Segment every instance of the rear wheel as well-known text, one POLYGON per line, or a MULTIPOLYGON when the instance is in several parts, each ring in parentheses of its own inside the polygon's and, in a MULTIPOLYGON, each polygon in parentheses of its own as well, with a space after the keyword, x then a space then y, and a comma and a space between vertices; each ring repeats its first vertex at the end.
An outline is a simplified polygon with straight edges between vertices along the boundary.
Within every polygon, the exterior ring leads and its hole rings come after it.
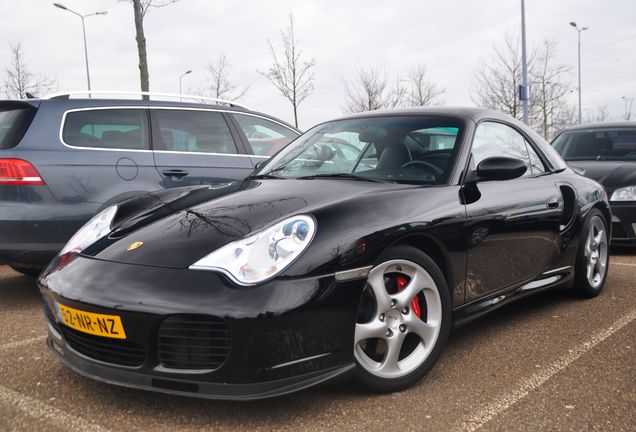
POLYGON ((373 391, 388 392, 401 390, 414 384, 431 369, 445 346, 450 328, 450 298, 446 282, 440 270, 433 260, 421 251, 411 246, 398 246, 388 250, 370 272, 359 310, 354 339, 354 355, 357 365, 356 376, 362 384, 373 391))
POLYGON ((577 257, 575 271, 575 284, 574 289, 577 294, 584 297, 595 297, 600 293, 606 281, 609 257, 609 248, 607 230, 607 224, 603 215, 598 209, 592 209, 585 220, 577 253, 577 257))
POLYGON ((28 276, 34 278, 38 277, 42 270, 43 269, 28 268, 11 265, 8 266, 13 269, 13 270, 26 276, 28 276))

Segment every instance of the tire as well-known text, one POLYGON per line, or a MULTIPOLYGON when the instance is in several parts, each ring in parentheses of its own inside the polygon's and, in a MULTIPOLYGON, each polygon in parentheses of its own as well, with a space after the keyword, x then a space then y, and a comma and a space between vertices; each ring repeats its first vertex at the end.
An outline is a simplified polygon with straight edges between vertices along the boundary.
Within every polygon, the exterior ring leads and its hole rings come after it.
POLYGON ((445 347, 451 326, 451 303, 449 291, 444 276, 433 260, 423 252, 411 246, 399 245, 386 250, 371 271, 360 303, 353 344, 357 380, 365 387, 373 391, 386 393, 402 390, 415 384, 433 367, 445 347))
POLYGON ((577 252, 575 267, 575 280, 573 290, 578 297, 591 298, 597 296, 602 290, 605 284, 607 278, 609 259, 609 248, 607 223, 603 214, 597 209, 592 209, 585 219, 577 252))
POLYGON ((42 269, 29 268, 10 265, 8 266, 13 269, 15 271, 29 277, 36 278, 38 277, 42 270, 42 269))

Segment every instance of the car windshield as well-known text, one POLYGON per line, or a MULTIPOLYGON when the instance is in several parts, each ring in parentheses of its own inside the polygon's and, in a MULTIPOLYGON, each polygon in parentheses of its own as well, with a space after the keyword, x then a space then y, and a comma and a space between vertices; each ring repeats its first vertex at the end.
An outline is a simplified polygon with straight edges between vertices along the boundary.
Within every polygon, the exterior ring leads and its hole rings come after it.
POLYGON ((558 136, 552 144, 565 160, 573 161, 582 160, 605 160, 636 161, 636 127, 631 128, 603 128, 583 130, 577 130, 567 131, 558 136))
POLYGON ((275 156, 258 172, 257 176, 292 178, 306 178, 327 177, 420 184, 442 184, 447 182, 463 129, 463 123, 460 119, 434 116, 389 116, 348 119, 321 124, 311 129, 275 156))

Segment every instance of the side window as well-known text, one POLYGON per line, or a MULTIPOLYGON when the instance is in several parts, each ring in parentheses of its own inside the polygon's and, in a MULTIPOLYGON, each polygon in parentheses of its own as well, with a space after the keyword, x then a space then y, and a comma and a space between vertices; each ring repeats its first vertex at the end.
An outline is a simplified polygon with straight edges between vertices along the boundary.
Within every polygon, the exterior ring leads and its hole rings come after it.
POLYGON ((278 124, 259 117, 237 114, 233 114, 238 123, 245 135, 255 155, 264 156, 271 156, 290 142, 296 138, 299 134, 292 130, 278 124))
POLYGON ((237 154, 237 149, 227 124, 221 113, 209 111, 179 110, 168 110, 158 109, 154 111, 160 133, 159 137, 153 138, 154 149, 170 151, 231 154, 237 154))
POLYGON ((533 175, 541 174, 546 172, 545 166, 531 144, 526 141, 526 145, 529 156, 531 170, 533 175))
POLYGON ((504 156, 524 160, 528 165, 528 169, 523 176, 528 176, 532 175, 530 160, 526 143, 524 137, 512 128, 501 123, 487 122, 483 122, 478 125, 473 141, 472 149, 475 165, 477 165, 483 160, 490 157, 504 156))
POLYGON ((99 109, 91 110, 70 112, 66 114, 62 132, 62 140, 69 146, 115 149, 148 149, 148 136, 147 113, 146 109, 99 109))

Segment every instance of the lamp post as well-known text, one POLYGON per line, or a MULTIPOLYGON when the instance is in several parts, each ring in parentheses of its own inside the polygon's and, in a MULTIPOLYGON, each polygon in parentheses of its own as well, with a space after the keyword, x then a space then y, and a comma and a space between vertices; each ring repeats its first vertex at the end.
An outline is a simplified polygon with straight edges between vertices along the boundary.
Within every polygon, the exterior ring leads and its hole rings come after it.
POLYGON ((624 100, 625 106, 625 120, 630 120, 632 107, 633 101, 633 99, 625 96, 620 97, 624 100), (628 108, 628 100, 629 102, 629 111, 628 108))
POLYGON ((182 93, 182 81, 183 77, 191 73, 192 71, 193 70, 188 70, 179 76, 179 89, 180 101, 182 101, 181 95, 182 93))
POLYGON ((589 27, 585 27, 579 28, 576 22, 573 21, 569 23, 572 27, 576 29, 578 34, 578 103, 579 107, 578 118, 578 123, 581 125, 582 121, 581 88, 581 32, 589 29, 589 27))
POLYGON ((528 122, 528 102, 530 98, 530 87, 528 83, 527 56, 526 58, 526 36, 525 13, 525 0, 521 0, 521 18, 522 32, 521 36, 522 42, 522 84, 519 88, 519 97, 523 102, 523 121, 527 126, 528 122))
MULTIPOLYGON (((83 37, 85 56, 85 61, 87 80, 88 91, 91 91, 90 77, 89 70, 86 35, 85 26, 85 18, 90 16, 101 15, 106 15, 108 11, 101 11, 83 15, 70 9, 63 5, 59 3, 53 3, 54 6, 61 9, 72 13, 81 18, 82 24, 83 37)), ((89 96, 90 98, 90 92, 89 96)))

